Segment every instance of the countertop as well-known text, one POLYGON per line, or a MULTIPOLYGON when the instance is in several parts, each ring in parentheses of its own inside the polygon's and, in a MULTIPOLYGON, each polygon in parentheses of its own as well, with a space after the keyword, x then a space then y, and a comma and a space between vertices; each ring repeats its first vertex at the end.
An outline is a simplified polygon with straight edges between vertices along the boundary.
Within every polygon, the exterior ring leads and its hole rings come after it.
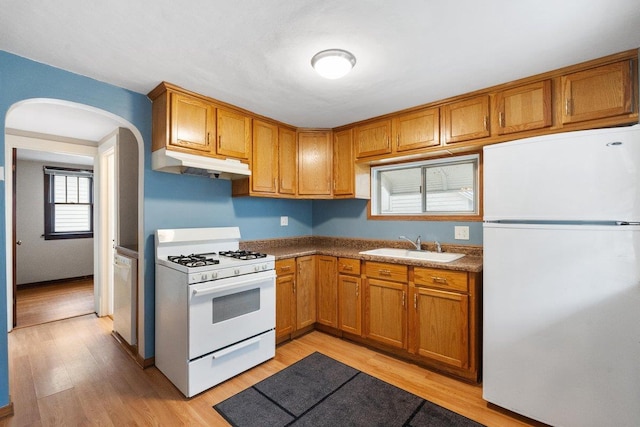
MULTIPOLYGON (((323 255, 373 261, 461 271, 476 272, 482 272, 482 248, 477 246, 442 244, 443 252, 465 253, 465 256, 457 260, 447 263, 395 258, 361 254, 360 251, 384 247, 394 247, 411 249, 408 243, 400 241, 394 241, 348 238, 341 238, 313 236, 299 238, 271 239, 266 240, 241 242, 241 249, 261 251, 275 256, 276 260, 312 255, 323 255)), ((422 245, 422 250, 434 250, 431 243, 427 242, 422 245)))

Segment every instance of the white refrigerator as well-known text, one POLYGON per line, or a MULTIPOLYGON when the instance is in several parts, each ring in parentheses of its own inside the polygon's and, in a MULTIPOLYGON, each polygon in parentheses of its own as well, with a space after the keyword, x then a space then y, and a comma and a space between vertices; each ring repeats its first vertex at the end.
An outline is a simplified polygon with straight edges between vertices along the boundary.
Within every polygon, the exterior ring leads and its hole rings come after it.
POLYGON ((630 127, 573 132, 526 139, 484 147, 484 184, 483 360, 483 396, 485 400, 525 416, 556 426, 640 426, 640 125, 630 127))

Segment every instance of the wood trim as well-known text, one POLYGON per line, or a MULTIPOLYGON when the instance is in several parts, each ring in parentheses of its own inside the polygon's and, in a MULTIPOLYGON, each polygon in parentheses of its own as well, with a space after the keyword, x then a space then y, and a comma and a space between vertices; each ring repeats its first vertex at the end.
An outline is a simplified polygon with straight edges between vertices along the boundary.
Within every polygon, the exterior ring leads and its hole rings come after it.
POLYGON ((13 147, 12 150, 12 249, 11 253, 12 263, 12 283, 13 293, 12 298, 13 310, 12 327, 17 327, 17 247, 17 171, 17 148, 13 147))
POLYGON ((10 401, 6 406, 0 408, 0 419, 15 415, 14 414, 14 407, 13 402, 10 401))

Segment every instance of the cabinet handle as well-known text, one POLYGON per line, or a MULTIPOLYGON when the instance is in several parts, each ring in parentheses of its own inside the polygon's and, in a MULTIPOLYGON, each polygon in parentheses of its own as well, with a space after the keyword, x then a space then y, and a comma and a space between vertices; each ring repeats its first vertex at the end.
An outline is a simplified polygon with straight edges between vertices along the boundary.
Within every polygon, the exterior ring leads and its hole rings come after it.
POLYGON ((356 283, 356 298, 359 297, 359 285, 360 284, 356 283))
POLYGON ((280 268, 281 270, 286 271, 290 270, 291 266, 284 266, 280 268))
POLYGON ((380 269, 379 271, 380 275, 387 276, 391 276, 391 271, 389 270, 384 269, 380 269))
POLYGON ((406 294, 404 290, 402 293, 402 307, 405 308, 405 306, 406 294))
POLYGON ((336 190, 336 181, 334 178, 333 183, 333 189, 336 190))
POLYGON ((488 116, 485 115, 484 118, 483 122, 484 130, 487 130, 488 120, 488 116))
POLYGON ((500 112, 499 115, 499 126, 504 128, 504 112, 500 112))
POLYGON ((571 114, 571 99, 566 99, 565 104, 565 112, 567 116, 571 114))
POLYGON ((389 135, 386 135, 386 143, 388 150, 390 147, 390 139, 389 135))
POLYGON ((418 295, 416 292, 414 295, 414 309, 417 310, 417 299, 418 295))
POLYGON ((277 178, 274 177, 273 180, 273 188, 276 189, 277 185, 277 178))
POLYGON ((401 135, 397 134, 396 141, 396 147, 399 148, 400 146, 400 136, 401 135))
POLYGON ((447 280, 448 279, 435 276, 432 276, 432 281, 435 283, 443 284, 447 284, 447 280))
POLYGON ((296 282, 294 279, 293 284, 293 293, 296 294, 296 282))
POLYGON ((210 132, 207 132, 207 134, 206 141, 208 145, 210 142, 210 132))
POLYGON ((218 149, 222 148, 221 147, 222 135, 219 135, 218 140, 218 149))

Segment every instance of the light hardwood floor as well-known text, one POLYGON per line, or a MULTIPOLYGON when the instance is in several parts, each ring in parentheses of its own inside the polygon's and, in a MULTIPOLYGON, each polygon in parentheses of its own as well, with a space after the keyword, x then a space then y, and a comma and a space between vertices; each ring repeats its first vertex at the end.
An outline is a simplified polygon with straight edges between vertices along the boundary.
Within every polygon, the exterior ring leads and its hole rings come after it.
POLYGON ((481 387, 470 385, 320 332, 315 331, 278 347, 275 358, 190 399, 185 398, 154 366, 142 371, 111 336, 112 322, 109 318, 98 318, 94 315, 87 315, 15 330, 9 334, 10 389, 15 415, 1 420, 0 426, 86 426, 156 425, 160 426, 195 425, 223 426, 228 424, 216 413, 212 406, 314 352, 318 351, 363 371, 489 426, 521 426, 534 425, 516 419, 487 406, 481 398, 481 387))
POLYGON ((25 327, 95 312, 94 304, 93 277, 83 279, 77 279, 61 282, 22 287, 18 286, 16 294, 17 314, 17 322, 16 327, 25 327))

